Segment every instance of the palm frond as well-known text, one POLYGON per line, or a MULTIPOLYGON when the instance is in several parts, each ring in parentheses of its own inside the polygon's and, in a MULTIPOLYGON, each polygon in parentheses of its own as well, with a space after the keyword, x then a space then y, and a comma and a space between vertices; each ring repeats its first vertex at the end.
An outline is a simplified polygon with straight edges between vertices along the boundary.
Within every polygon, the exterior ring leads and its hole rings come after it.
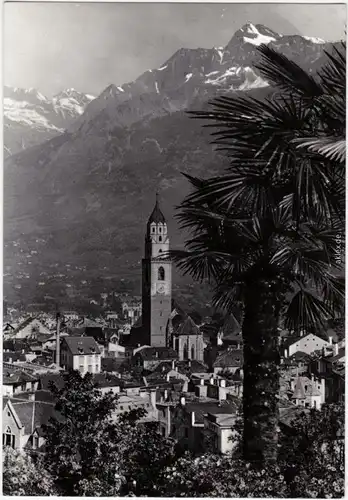
POLYGON ((340 163, 344 163, 346 158, 346 140, 344 139, 333 137, 327 137, 324 136, 320 137, 298 138, 293 140, 294 144, 296 144, 296 149, 306 149, 311 152, 317 153, 325 157, 326 159, 339 161, 340 163))
POLYGON ((276 87, 283 91, 293 93, 304 97, 313 98, 322 94, 323 91, 318 81, 317 81, 298 65, 280 53, 266 45, 262 44, 258 49, 262 60, 254 65, 259 71, 263 77, 276 87))

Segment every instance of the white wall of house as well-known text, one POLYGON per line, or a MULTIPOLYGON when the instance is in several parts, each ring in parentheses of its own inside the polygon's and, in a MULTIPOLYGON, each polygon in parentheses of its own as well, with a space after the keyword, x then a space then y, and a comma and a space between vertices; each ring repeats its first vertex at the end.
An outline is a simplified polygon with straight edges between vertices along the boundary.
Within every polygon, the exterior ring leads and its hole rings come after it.
POLYGON ((315 350, 319 350, 330 345, 329 342, 324 340, 317 336, 313 334, 309 334, 302 337, 294 343, 288 347, 288 355, 290 356, 300 351, 309 354, 313 353, 315 350))
POLYGON ((73 369, 79 371, 83 374, 88 372, 93 373, 100 373, 101 369, 101 355, 94 353, 95 354, 81 355, 73 355, 73 369))

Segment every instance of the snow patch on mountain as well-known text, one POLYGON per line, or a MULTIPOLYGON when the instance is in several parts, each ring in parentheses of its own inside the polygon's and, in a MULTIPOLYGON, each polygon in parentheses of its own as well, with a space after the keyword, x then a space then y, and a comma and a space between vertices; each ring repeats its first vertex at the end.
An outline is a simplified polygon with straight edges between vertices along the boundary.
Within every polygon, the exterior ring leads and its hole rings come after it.
POLYGON ((185 83, 186 83, 191 79, 193 74, 191 73, 190 73, 186 75, 185 79, 185 83))
POLYGON ((34 109, 30 108, 30 104, 25 101, 17 101, 10 98, 4 98, 3 105, 4 103, 4 114, 7 119, 13 122, 16 122, 24 125, 28 125, 32 127, 41 128, 52 130, 63 133, 64 129, 59 128, 54 125, 47 120, 47 118, 34 109))
MULTIPOLYGON (((208 78, 205 82, 205 83, 213 85, 220 85, 224 84, 229 77, 234 76, 239 76, 242 70, 241 66, 232 66, 215 78, 208 78)), ((213 72, 209 74, 216 73, 214 72, 213 72)))
POLYGON ((313 37, 303 36, 303 38, 316 44, 322 44, 326 43, 325 40, 322 39, 317 37, 313 37))
POLYGON ((167 65, 165 65, 159 68, 158 67, 158 71, 162 71, 167 68, 167 65))
POLYGON ((244 42, 252 44, 256 46, 258 46, 262 44, 267 44, 271 42, 272 41, 276 41, 276 38, 272 37, 273 36, 268 36, 261 34, 257 28, 251 23, 249 23, 247 29, 247 33, 253 35, 255 35, 254 36, 250 38, 246 36, 243 37, 244 42))

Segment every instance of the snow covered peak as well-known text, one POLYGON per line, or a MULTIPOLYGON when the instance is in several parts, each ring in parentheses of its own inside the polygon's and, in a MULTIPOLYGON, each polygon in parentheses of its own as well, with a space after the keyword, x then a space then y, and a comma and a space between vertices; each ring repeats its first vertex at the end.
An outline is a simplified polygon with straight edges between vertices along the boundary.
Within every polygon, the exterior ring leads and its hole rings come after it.
POLYGON ((271 42, 276 40, 279 36, 273 36, 277 35, 267 28, 265 29, 260 29, 251 23, 247 23, 241 30, 243 33, 243 39, 245 43, 249 43, 258 46, 262 44, 267 44, 271 42))
POLYGON ((4 86, 4 97, 10 98, 19 101, 24 101, 32 103, 47 103, 48 99, 41 93, 37 89, 33 88, 28 89, 15 87, 4 86))
POLYGON ((313 37, 303 36, 303 38, 316 44, 322 44, 326 43, 325 40, 322 39, 317 37, 313 37))

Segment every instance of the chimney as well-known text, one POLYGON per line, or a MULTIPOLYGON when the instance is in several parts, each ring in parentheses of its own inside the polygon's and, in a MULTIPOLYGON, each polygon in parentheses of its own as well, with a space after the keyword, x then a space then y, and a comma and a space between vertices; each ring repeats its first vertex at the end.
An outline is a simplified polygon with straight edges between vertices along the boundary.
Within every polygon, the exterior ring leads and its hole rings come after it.
POLYGON ((172 360, 172 370, 176 369, 175 368, 175 360, 172 360))
POLYGON ((158 358, 158 351, 155 352, 155 357, 158 358))
POLYGON ((220 382, 220 387, 224 387, 222 388, 226 387, 226 380, 225 379, 221 379, 220 382))
POLYGON ((333 337, 331 336, 329 336, 328 339, 330 345, 332 345, 333 337))
POLYGON ((339 352, 339 348, 338 343, 335 343, 334 346, 334 356, 337 356, 339 352))
POLYGON ((188 363, 188 367, 191 368, 191 360, 189 360, 188 363))
POLYGON ((284 349, 284 358, 287 358, 288 356, 288 350, 286 349, 284 349))
POLYGON ((185 397, 183 396, 180 397, 180 402, 181 406, 185 406, 186 400, 185 402, 185 397))
POLYGON ((204 380, 202 377, 200 380, 200 385, 204 385, 204 380))
POLYGON ((60 313, 58 312, 56 316, 56 364, 58 368, 60 365, 60 313))
POLYGON ((209 381, 210 384, 214 385, 214 377, 211 377, 209 381))
POLYGON ((168 391, 166 388, 164 391, 164 400, 166 401, 168 398, 168 391))
POLYGON ((30 393, 29 396, 29 401, 35 401, 35 393, 30 393))

